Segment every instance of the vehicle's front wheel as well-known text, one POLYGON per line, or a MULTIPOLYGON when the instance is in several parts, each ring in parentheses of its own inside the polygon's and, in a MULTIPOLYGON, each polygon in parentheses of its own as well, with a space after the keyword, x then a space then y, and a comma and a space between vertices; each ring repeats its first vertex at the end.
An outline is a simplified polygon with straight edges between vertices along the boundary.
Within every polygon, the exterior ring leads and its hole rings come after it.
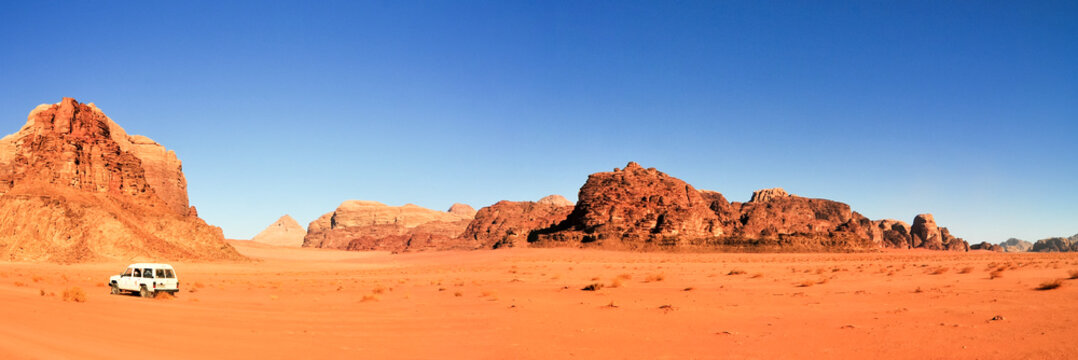
POLYGON ((140 290, 140 296, 144 298, 148 298, 154 295, 153 294, 153 293, 148 290, 144 285, 140 290))
POLYGON ((111 289, 110 293, 113 295, 117 295, 122 293, 117 284, 113 283, 112 285, 111 283, 111 289))

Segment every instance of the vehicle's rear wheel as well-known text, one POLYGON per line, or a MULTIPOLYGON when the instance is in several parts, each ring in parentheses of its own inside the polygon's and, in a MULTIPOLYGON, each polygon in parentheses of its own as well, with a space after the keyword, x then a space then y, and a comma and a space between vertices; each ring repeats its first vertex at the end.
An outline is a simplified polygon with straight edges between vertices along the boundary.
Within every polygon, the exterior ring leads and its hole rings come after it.
POLYGON ((140 295, 141 297, 146 298, 153 296, 153 292, 152 294, 145 286, 142 286, 140 290, 140 295))
POLYGON ((111 291, 110 293, 114 295, 121 294, 122 292, 119 288, 117 284, 113 283, 112 285, 111 283, 111 291))

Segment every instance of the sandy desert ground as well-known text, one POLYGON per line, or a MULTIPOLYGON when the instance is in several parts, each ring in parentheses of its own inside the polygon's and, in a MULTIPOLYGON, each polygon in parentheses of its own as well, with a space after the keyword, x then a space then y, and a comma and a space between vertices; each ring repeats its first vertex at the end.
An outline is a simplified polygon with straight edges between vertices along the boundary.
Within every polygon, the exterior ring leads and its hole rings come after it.
POLYGON ((0 359, 44 358, 104 359, 125 357, 294 359, 299 358, 475 358, 483 359, 608 358, 747 358, 1072 359, 1078 356, 1078 280, 1067 279, 1078 269, 1078 254, 1033 254, 913 252, 904 251, 864 254, 700 254, 632 253, 567 249, 538 249, 400 254, 277 248, 233 240, 237 250, 258 260, 248 263, 174 263, 184 289, 174 298, 147 299, 109 294, 106 277, 121 271, 127 263, 69 265, 0 263, 0 359), (85 292, 84 302, 64 300, 64 291, 77 287, 85 292), (1057 289, 1036 290, 1043 282, 1065 278, 1057 289), (602 285, 596 292, 581 290, 592 283, 602 285))

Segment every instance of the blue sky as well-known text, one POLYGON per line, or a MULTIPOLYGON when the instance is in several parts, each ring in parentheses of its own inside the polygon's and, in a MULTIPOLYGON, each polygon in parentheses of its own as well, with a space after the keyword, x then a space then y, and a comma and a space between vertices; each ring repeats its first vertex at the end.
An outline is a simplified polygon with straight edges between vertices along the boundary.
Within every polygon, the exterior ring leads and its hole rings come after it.
POLYGON ((563 2, 484 1, 480 2, 22 2, 4 1, 0 11, 0 133, 16 132, 34 106, 67 96, 96 104, 131 133, 146 135, 176 151, 184 163, 191 202, 209 223, 221 226, 229 238, 249 238, 286 212, 305 224, 349 199, 377 200, 392 205, 411 203, 442 210, 459 201, 479 208, 501 200, 533 200, 555 192, 573 200, 588 174, 636 162, 745 202, 754 189, 780 186, 797 195, 841 200, 868 217, 910 220, 918 213, 933 212, 938 222, 971 242, 1070 235, 1078 231, 1078 8, 1077 2, 906 1, 792 2, 749 1, 563 2))

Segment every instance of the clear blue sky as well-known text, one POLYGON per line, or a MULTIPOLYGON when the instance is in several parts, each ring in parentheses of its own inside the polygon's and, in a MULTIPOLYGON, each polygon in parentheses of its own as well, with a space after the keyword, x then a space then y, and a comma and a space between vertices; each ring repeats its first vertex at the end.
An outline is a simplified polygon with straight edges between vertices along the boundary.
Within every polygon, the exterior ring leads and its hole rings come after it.
POLYGON ((1078 232, 1078 4, 1074 1, 804 1, 616 2, 612 1, 356 2, 51 2, 3 1, 0 14, 0 133, 16 132, 34 106, 67 96, 96 104, 131 133, 146 135, 176 151, 184 163, 191 201, 209 223, 222 226, 228 238, 249 238, 286 212, 305 224, 348 199, 372 199, 392 205, 411 203, 442 210, 459 201, 479 208, 503 199, 531 201, 555 192, 573 200, 588 174, 620 167, 632 160, 744 202, 755 189, 780 186, 799 195, 842 200, 868 217, 911 220, 916 213, 933 212, 938 222, 972 242, 1068 235, 1078 232))

